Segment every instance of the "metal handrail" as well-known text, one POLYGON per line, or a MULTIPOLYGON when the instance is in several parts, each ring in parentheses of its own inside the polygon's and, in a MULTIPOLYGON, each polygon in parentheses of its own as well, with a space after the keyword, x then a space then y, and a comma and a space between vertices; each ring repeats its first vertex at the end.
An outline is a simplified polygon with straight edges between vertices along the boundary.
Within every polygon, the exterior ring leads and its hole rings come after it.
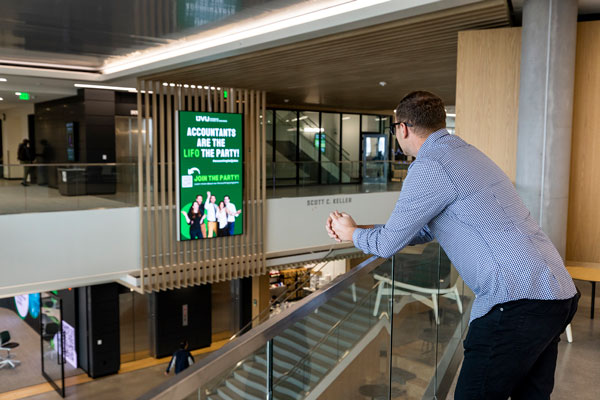
POLYGON ((366 295, 358 302, 355 305, 345 316, 334 324, 311 349, 304 357, 294 364, 295 365, 283 374, 273 383, 273 387, 277 386, 281 382, 294 371, 299 368, 303 361, 310 358, 315 351, 332 335, 334 331, 351 317, 358 308, 360 306, 365 303, 367 299, 373 292, 383 281, 379 281, 372 286, 366 295))
POLYGON ((140 400, 153 400, 179 398, 184 398, 233 367, 237 362, 246 358, 262 347, 269 341, 282 333, 288 328, 311 313, 362 277, 374 270, 387 260, 373 256, 345 274, 339 276, 323 288, 298 302, 297 306, 286 310, 238 338, 230 342, 180 373, 138 398, 140 400))

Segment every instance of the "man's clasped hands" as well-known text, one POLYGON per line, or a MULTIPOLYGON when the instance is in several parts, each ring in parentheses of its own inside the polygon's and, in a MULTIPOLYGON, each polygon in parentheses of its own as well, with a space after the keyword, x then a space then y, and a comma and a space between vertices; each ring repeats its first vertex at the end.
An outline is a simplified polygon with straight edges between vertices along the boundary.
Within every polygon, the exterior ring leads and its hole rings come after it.
POLYGON ((358 226, 351 216, 344 212, 340 212, 336 210, 330 214, 327 220, 326 225, 326 229, 329 236, 330 237, 338 242, 347 241, 352 241, 354 231, 358 226))

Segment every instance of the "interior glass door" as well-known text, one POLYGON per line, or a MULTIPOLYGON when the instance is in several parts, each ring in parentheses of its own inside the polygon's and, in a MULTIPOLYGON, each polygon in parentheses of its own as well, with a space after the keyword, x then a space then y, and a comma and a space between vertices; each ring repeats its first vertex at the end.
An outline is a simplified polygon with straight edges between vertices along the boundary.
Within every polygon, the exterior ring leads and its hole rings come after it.
POLYGON ((362 135, 362 166, 363 164, 362 179, 362 183, 387 183, 388 165, 387 161, 388 157, 388 138, 386 134, 372 133, 367 133, 362 135))
POLYGON ((62 300, 57 296, 51 293, 42 293, 40 301, 40 318, 41 356, 42 374, 46 379, 54 388, 61 397, 65 397, 64 375, 65 353, 65 346, 63 329, 62 324, 62 300))

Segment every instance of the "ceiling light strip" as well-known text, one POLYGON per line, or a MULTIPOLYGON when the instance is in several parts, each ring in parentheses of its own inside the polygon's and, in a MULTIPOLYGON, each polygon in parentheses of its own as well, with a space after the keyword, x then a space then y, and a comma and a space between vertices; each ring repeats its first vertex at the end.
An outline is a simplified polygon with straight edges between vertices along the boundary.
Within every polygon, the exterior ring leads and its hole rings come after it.
POLYGON ((49 69, 56 69, 73 71, 82 72, 92 72, 97 73, 101 71, 97 68, 78 66, 63 64, 56 64, 35 62, 21 61, 22 60, 17 61, 0 59, 0 66, 4 65, 8 66, 19 67, 31 67, 49 69))
MULTIPOLYGON (((105 90, 124 91, 132 93, 137 93, 137 89, 132 87, 127 87, 113 86, 103 85, 85 84, 77 83, 73 85, 78 88, 99 89, 105 90)), ((153 93, 152 91, 148 91, 148 93, 153 93)), ((143 91, 140 92, 145 93, 147 92, 142 90, 143 91)))

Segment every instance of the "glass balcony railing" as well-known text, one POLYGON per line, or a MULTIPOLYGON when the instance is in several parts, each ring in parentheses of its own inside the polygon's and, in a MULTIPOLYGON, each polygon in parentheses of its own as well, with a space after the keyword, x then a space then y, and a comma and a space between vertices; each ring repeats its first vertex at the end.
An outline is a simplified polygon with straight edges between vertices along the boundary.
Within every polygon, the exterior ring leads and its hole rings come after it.
POLYGON ((390 259, 371 258, 314 293, 235 339, 173 378, 139 398, 145 400, 170 399, 248 399, 263 400, 368 398, 387 399, 432 399, 445 397, 457 368, 455 355, 460 354, 460 343, 467 326, 473 295, 465 286, 436 242, 407 248, 390 259))
POLYGON ((137 163, 86 163, 44 164, 36 163, 34 164, 8 164, 0 165, 2 176, 0 180, 0 214, 6 214, 115 208, 135 206, 138 204, 137 163))
MULTIPOLYGON (((0 214, 80 210, 138 206, 138 167, 136 163, 64 163, 45 164, 36 163, 32 164, 0 164, 0 214)), ((408 168, 408 163, 400 161, 369 161, 366 166, 362 161, 320 161, 293 162, 289 161, 267 163, 267 196, 271 198, 387 191, 399 191, 408 168)), ((150 177, 150 183, 154 182, 154 177, 150 177)))
POLYGON ((381 160, 364 162, 360 161, 325 161, 302 161, 294 162, 290 161, 274 162, 267 162, 267 188, 269 197, 284 197, 297 191, 301 188, 307 188, 313 186, 318 186, 318 194, 355 193, 378 191, 393 191, 400 190, 402 182, 407 173, 409 163, 404 161, 395 161, 381 160), (330 189, 324 189, 326 185, 330 189))

